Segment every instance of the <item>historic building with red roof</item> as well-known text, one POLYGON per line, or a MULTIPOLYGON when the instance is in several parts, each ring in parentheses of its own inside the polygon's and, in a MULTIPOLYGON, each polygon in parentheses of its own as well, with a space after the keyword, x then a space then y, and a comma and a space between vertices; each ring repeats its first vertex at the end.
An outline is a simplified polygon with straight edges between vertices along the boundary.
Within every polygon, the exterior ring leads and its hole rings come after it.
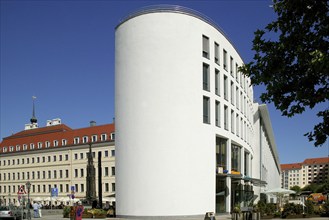
MULTIPOLYGON (((31 183, 30 196, 32 200, 38 198, 48 203, 53 189, 57 188, 58 194, 57 199, 53 199, 53 204, 70 203, 69 196, 82 199, 86 197, 87 186, 86 182, 88 157, 90 145, 92 151, 94 167, 96 168, 95 185, 98 186, 99 177, 97 172, 98 164, 98 155, 101 154, 102 193, 103 197, 114 195, 115 191, 115 148, 114 144, 115 134, 115 124, 98 125, 93 121, 90 122, 90 126, 77 129, 73 129, 62 123, 60 119, 48 120, 45 127, 38 127, 36 119, 33 114, 30 124, 25 125, 25 130, 4 138, 0 144, 0 194, 1 202, 10 203, 17 203, 19 199, 23 196, 18 193, 20 188, 25 185, 28 181, 31 183)), ((98 195, 98 187, 96 188, 96 195, 98 195)))
POLYGON ((282 188, 288 189, 293 186, 299 186, 302 188, 309 184, 313 183, 318 184, 324 183, 329 174, 329 157, 325 157, 321 158, 309 158, 300 163, 285 164, 281 164, 281 171, 282 169, 281 178, 281 184, 282 188))

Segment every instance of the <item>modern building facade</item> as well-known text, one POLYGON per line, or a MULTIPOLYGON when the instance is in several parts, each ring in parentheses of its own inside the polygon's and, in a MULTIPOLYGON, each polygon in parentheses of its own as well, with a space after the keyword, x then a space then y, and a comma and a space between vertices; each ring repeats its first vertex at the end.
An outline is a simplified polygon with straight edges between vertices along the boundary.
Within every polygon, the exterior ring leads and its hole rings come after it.
MULTIPOLYGON (((87 187, 86 181, 87 171, 87 159, 89 151, 89 146, 91 145, 96 171, 98 166, 98 155, 101 151, 102 171, 102 193, 104 197, 114 195, 115 191, 115 150, 114 145, 115 129, 114 124, 98 125, 92 121, 89 127, 77 129, 73 129, 62 123, 60 119, 48 120, 46 127, 38 127, 36 119, 30 122, 32 123, 25 126, 25 130, 4 138, 0 144, 0 195, 1 203, 12 203, 16 204, 19 195, 18 192, 21 186, 25 186, 28 180, 31 184, 30 196, 32 200, 38 198, 45 201, 51 197, 52 189, 57 188, 58 197, 65 198, 72 194, 77 198, 85 198, 87 187)), ((96 195, 98 195, 98 172, 96 172, 96 195)))
POLYGON ((324 183, 327 179, 329 175, 329 157, 324 157, 322 158, 309 158, 300 163, 285 164, 281 164, 281 171, 282 169, 281 178, 281 187, 284 188, 289 189, 294 186, 298 186, 302 188, 312 183, 316 184, 320 184, 324 183))
POLYGON ((130 15, 117 26, 115 36, 115 80, 116 144, 117 149, 116 160, 116 184, 117 215, 121 216, 168 217, 203 215, 209 211, 218 213, 230 212, 235 205, 248 206, 251 201, 260 199, 260 194, 271 188, 280 187, 280 166, 267 106, 253 103, 253 92, 249 79, 238 71, 238 67, 242 65, 243 61, 236 49, 218 26, 209 19, 193 10, 177 6, 162 6, 145 8, 130 15))

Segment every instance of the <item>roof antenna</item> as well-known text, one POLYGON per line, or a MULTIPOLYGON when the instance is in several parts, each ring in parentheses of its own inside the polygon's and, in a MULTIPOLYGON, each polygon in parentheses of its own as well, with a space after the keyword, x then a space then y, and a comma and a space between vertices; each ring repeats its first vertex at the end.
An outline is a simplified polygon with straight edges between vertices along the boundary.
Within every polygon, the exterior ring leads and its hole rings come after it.
POLYGON ((37 118, 35 116, 35 102, 34 101, 37 97, 36 96, 32 96, 33 107, 32 114, 32 118, 30 120, 31 124, 33 124, 37 123, 37 118))

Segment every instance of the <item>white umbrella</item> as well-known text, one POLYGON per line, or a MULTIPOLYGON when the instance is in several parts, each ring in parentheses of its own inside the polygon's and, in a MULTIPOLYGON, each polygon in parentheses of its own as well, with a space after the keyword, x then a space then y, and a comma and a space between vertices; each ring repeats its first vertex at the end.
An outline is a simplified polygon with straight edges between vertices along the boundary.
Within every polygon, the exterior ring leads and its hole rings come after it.
POLYGON ((281 208, 282 202, 282 197, 286 194, 295 194, 296 192, 292 190, 280 188, 276 188, 269 190, 264 193, 266 194, 270 194, 275 195, 278 199, 279 197, 279 204, 281 208))
POLYGON ((35 197, 37 198, 33 198, 32 200, 38 202, 42 201, 43 199, 40 197, 35 197))

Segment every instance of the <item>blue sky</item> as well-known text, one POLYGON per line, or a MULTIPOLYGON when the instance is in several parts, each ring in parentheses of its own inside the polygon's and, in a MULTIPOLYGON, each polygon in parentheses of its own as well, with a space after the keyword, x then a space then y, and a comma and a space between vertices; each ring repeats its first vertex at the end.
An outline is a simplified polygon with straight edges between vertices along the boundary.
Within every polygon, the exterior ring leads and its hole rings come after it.
MULTIPOLYGON (((251 60, 253 56, 252 47, 253 33, 257 28, 262 28, 276 17, 270 5, 271 1, 266 0, 188 1, 94 1, 89 0, 79 1, 29 1, 1 0, 1 29, 0 66, 1 82, 0 118, 1 122, 0 133, 0 139, 24 129, 24 124, 29 123, 32 113, 32 96, 36 96, 36 115, 40 127, 45 125, 47 119, 61 118, 64 123, 73 128, 79 128, 89 126, 89 121, 94 120, 99 124, 111 123, 114 116, 114 38, 115 28, 119 21, 132 12, 146 6, 158 4, 171 4, 185 6, 200 12, 210 18, 220 26, 235 45, 243 59, 247 62, 251 60)), ((314 110, 292 118, 286 118, 270 104, 269 108, 275 137, 281 163, 288 163, 301 162, 306 158, 319 157, 325 157, 329 155, 328 142, 322 148, 316 148, 302 135, 310 130, 318 120, 314 110)), ((254 87, 255 99, 258 102, 262 87, 254 87)))

